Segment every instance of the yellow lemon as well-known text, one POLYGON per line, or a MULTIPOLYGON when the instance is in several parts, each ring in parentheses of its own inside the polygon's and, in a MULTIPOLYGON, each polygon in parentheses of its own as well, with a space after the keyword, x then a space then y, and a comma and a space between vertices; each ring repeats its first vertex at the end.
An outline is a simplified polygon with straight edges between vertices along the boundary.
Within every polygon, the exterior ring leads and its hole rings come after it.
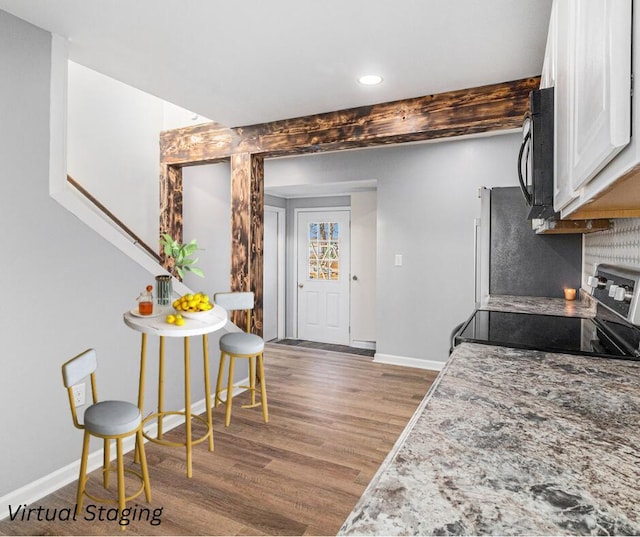
POLYGON ((166 321, 167 323, 172 324, 176 322, 176 318, 174 315, 170 314, 168 316, 167 314, 166 321))
POLYGON ((175 324, 178 326, 183 326, 185 324, 185 320, 181 317, 175 320, 175 324))

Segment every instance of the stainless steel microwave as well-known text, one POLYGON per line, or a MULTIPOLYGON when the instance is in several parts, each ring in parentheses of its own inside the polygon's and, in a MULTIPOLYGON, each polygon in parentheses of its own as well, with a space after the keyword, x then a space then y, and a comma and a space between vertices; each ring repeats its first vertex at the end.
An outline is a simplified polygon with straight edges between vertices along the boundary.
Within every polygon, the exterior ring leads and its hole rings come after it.
POLYGON ((518 157, 518 175, 521 188, 526 201, 529 206, 528 219, 545 219, 557 217, 553 207, 554 181, 554 87, 531 91, 529 97, 530 108, 523 121, 523 138, 518 157))

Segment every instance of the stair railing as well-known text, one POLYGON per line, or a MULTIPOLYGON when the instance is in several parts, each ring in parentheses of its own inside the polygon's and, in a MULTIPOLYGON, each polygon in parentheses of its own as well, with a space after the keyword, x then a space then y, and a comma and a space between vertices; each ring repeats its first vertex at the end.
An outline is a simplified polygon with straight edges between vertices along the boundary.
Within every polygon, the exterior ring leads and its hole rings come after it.
POLYGON ((110 211, 98 200, 71 176, 67 174, 67 182, 71 185, 88 200, 111 221, 126 235, 132 239, 133 244, 140 247, 148 254, 161 264, 162 260, 159 254, 148 245, 136 234, 110 211))

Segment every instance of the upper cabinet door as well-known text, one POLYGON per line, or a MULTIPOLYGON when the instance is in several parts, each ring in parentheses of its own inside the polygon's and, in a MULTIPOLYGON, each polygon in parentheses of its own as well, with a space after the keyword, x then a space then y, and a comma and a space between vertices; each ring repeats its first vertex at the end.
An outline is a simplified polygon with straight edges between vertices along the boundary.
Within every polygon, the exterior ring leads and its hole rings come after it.
POLYGON ((572 101, 570 75, 573 71, 572 66, 575 35, 575 0, 558 0, 553 3, 550 22, 545 65, 553 66, 548 68, 550 80, 553 76, 554 94, 554 210, 559 211, 578 196, 570 184, 569 175, 571 144, 571 133, 572 101), (553 47, 549 48, 551 42, 553 47))
POLYGON ((579 189, 597 174, 630 140, 631 102, 631 38, 632 0, 573 0, 570 4, 574 13, 572 19, 565 21, 569 25, 574 25, 571 48, 569 52, 569 94, 571 101, 569 108, 569 183, 574 191, 579 189))
POLYGON ((557 14, 559 6, 555 1, 552 6, 545 49, 545 53, 541 76, 540 89, 552 87, 556 85, 557 72, 558 44, 558 29, 557 14))

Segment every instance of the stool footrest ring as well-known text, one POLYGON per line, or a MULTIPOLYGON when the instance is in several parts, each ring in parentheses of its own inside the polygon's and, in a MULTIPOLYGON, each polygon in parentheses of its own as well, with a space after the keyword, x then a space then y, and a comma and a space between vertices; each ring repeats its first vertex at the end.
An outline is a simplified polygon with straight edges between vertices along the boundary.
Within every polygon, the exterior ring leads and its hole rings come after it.
MULTIPOLYGON (((130 469, 124 469, 124 473, 135 476, 140 482, 140 486, 137 491, 130 495, 125 497, 125 503, 139 496, 144 491, 144 478, 140 472, 130 469)), ((118 498, 104 498, 93 495, 86 490, 86 483, 85 486, 84 495, 96 502, 110 504, 118 505, 118 498)), ((117 473, 117 468, 110 466, 107 470, 117 473)), ((87 475, 87 484, 91 478, 87 475)))
POLYGON ((245 408, 246 409, 250 408, 254 408, 262 406, 262 402, 258 402, 254 404, 251 404, 241 405, 241 408, 245 408))
MULTIPOLYGON (((155 413, 150 415, 143 420, 143 426, 147 425, 148 422, 161 417, 166 417, 170 415, 174 415, 185 416, 185 421, 187 416, 193 419, 200 421, 207 429, 205 433, 200 437, 196 438, 192 438, 191 443, 193 445, 198 444, 208 439, 213 432, 206 419, 201 416, 181 411, 166 411, 168 412, 155 413)), ((143 430, 143 436, 148 440, 157 444, 174 447, 184 447, 188 444, 185 442, 181 442, 171 441, 164 438, 159 439, 150 435, 148 432, 143 430)))

